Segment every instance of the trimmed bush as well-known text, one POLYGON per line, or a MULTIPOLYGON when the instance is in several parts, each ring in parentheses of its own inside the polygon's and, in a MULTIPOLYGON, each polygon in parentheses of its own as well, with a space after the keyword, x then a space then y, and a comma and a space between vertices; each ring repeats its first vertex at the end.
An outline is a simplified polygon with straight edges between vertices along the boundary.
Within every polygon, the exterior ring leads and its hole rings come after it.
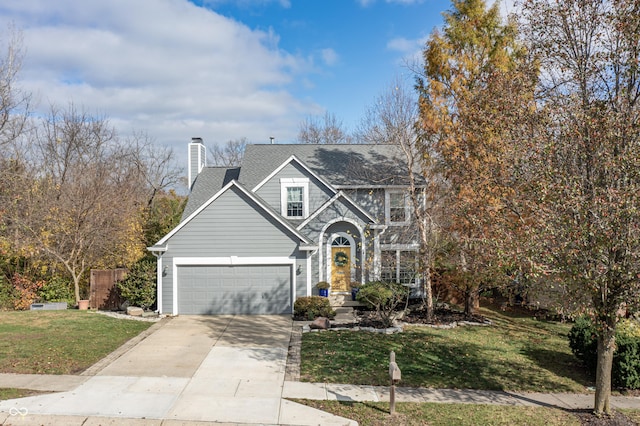
MULTIPOLYGON (((614 356, 612 370, 612 385, 618 388, 633 389, 640 389, 640 327, 635 321, 623 319, 619 324, 616 331, 616 349, 614 356)), ((596 330, 590 319, 582 317, 577 319, 569 334, 569 344, 575 356, 580 359, 589 372, 595 376, 597 364, 597 339, 596 330)))
POLYGON ((73 307, 75 304, 75 297, 72 288, 71 282, 59 276, 54 276, 41 287, 37 292, 41 302, 66 302, 68 307, 73 307))
POLYGON ((367 283, 360 288, 356 296, 356 300, 375 310, 379 318, 387 326, 391 326, 396 316, 398 306, 402 303, 408 301, 409 292, 408 288, 398 283, 393 283, 387 282, 378 281, 367 283))
POLYGON ((129 302, 130 306, 137 306, 145 309, 149 309, 155 304, 156 298, 156 262, 151 260, 141 260, 131 267, 125 279, 117 283, 118 288, 122 297, 129 302))
POLYGON ((597 364, 597 338, 596 329, 591 320, 587 317, 582 316, 582 317, 577 318, 568 335, 569 341, 569 345, 573 353, 584 365, 589 371, 595 372, 597 364))
POLYGON ((297 298, 294 304, 294 318, 302 320, 312 320, 318 317, 334 318, 336 312, 332 309, 328 298, 317 296, 306 296, 297 298))

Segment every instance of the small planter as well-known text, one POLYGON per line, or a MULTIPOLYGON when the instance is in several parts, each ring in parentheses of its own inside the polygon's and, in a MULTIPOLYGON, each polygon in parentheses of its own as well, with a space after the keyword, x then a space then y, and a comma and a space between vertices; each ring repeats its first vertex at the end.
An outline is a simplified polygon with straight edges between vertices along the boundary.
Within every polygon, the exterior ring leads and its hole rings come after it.
POLYGON ((79 300, 78 303, 78 309, 81 310, 88 310, 89 308, 89 300, 79 300))
POLYGON ((351 289, 351 293, 352 301, 356 301, 357 299, 357 293, 359 292, 359 288, 358 287, 354 287, 351 289))
POLYGON ((329 293, 330 284, 326 281, 322 281, 318 283, 317 282, 316 286, 318 289, 319 295, 323 297, 328 297, 329 293))

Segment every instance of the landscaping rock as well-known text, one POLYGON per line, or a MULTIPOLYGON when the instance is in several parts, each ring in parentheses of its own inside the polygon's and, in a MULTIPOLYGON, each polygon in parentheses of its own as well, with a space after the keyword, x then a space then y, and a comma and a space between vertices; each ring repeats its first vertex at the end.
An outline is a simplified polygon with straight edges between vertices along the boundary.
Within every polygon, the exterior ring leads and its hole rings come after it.
POLYGON ((310 328, 313 329, 326 330, 330 328, 330 321, 328 318, 324 317, 318 317, 310 324, 310 328))
POLYGON ((144 310, 143 309, 139 307, 135 307, 129 306, 126 311, 127 311, 127 314, 133 316, 142 316, 144 312, 144 310))

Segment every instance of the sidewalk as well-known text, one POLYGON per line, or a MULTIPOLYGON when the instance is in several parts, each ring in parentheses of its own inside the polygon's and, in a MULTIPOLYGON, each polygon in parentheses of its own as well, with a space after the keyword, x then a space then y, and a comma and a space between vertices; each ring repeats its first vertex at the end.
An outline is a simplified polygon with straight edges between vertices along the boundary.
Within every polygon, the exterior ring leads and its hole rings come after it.
MULTIPOLYGON (((546 393, 529 393, 477 390, 463 390, 396 387, 396 402, 418 402, 486 404, 525 406, 539 406, 556 407, 564 409, 587 409, 593 406, 594 398, 593 394, 546 393)), ((389 402, 389 387, 373 386, 361 386, 345 384, 331 384, 285 381, 281 398, 292 398, 321 400, 389 402)), ((71 391, 88 380, 89 376, 17 374, 0 374, 0 388, 12 388, 38 390, 45 392, 71 391)), ((614 408, 640 409, 640 396, 611 396, 611 403, 614 408)))

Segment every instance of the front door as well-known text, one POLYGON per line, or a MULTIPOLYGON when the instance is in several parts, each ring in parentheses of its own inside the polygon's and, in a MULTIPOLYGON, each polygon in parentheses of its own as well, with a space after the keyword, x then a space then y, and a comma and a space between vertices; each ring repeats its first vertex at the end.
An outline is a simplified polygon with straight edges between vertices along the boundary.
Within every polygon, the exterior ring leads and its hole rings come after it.
POLYGON ((340 247, 332 246, 331 249, 331 289, 335 292, 346 292, 350 291, 351 266, 350 251, 350 247, 346 246, 340 247))

